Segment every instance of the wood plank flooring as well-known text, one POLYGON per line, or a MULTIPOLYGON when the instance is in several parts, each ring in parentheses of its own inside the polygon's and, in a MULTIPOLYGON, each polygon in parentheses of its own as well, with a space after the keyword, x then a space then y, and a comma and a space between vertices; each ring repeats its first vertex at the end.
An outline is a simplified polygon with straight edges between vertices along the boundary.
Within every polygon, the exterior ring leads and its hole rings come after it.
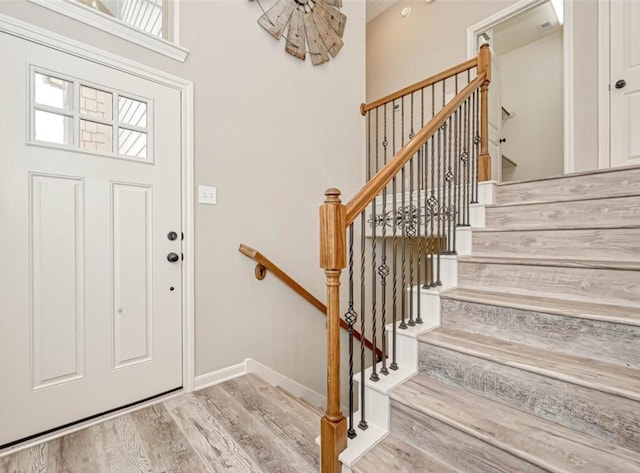
POLYGON ((311 409, 254 375, 247 375, 194 393, 189 393, 143 409, 129 413, 57 439, 0 458, 0 473, 212 473, 223 472, 246 473, 299 473, 319 471, 319 448, 314 442, 319 433, 319 416, 311 409))

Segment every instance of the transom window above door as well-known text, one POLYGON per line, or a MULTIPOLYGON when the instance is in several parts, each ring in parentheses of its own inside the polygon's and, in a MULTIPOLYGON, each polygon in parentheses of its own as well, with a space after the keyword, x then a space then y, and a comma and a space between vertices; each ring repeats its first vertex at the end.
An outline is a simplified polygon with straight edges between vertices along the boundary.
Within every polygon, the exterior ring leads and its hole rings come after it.
POLYGON ((149 100, 73 78, 32 67, 31 76, 32 81, 30 139, 32 144, 54 147, 74 148, 80 151, 122 158, 152 162, 152 104, 149 100))
POLYGON ((147 48, 183 62, 188 54, 188 50, 178 45, 178 0, 28 0, 34 3, 92 26, 147 48))

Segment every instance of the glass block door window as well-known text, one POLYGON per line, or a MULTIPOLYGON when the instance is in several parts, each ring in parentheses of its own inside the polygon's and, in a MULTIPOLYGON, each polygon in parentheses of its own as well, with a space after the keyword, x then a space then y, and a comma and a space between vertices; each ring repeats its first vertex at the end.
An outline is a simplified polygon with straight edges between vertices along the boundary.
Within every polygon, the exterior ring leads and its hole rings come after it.
POLYGON ((151 101, 127 93, 88 83, 78 79, 68 78, 61 74, 42 71, 32 66, 31 142, 38 145, 73 148, 91 153, 152 162, 151 115, 151 101))

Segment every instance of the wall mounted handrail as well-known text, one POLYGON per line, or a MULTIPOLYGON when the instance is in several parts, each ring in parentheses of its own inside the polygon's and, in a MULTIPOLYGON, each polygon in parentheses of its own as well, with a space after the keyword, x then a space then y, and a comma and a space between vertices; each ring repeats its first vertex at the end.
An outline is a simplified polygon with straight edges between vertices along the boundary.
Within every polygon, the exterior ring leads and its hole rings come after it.
POLYGON ((477 56, 464 62, 418 82, 367 104, 363 103, 360 108, 362 115, 364 115, 369 111, 374 109, 380 106, 422 89, 466 71, 478 66, 478 61, 477 56))
MULTIPOLYGON (((326 316, 327 312, 327 306, 307 290, 278 266, 260 252, 244 244, 240 244, 239 248, 239 252, 248 257, 256 261, 255 275, 258 280, 263 280, 266 275, 267 271, 270 272, 296 293, 306 300, 312 305, 326 316)), ((355 329, 352 336, 359 341, 362 341, 362 335, 355 329)), ((349 330, 349 325, 341 318, 340 327, 347 331, 349 330)), ((365 338, 364 343, 368 349, 373 350, 373 345, 371 341, 365 338)), ((376 348, 377 359, 381 360, 384 355, 381 349, 376 348)))
POLYGON ((346 225, 352 223, 375 197, 412 158, 423 144, 431 137, 464 101, 485 82, 486 74, 478 76, 473 80, 457 95, 431 120, 377 173, 371 178, 346 205, 346 225))

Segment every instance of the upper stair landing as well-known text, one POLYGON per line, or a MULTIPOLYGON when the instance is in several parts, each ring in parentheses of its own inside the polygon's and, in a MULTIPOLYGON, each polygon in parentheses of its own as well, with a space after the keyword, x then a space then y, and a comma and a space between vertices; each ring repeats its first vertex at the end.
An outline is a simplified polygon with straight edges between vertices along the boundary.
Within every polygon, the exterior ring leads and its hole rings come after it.
POLYGON ((548 202, 564 200, 590 199, 625 196, 640 194, 640 166, 633 166, 569 174, 542 179, 501 183, 497 185, 495 204, 505 204, 525 202, 548 202))

